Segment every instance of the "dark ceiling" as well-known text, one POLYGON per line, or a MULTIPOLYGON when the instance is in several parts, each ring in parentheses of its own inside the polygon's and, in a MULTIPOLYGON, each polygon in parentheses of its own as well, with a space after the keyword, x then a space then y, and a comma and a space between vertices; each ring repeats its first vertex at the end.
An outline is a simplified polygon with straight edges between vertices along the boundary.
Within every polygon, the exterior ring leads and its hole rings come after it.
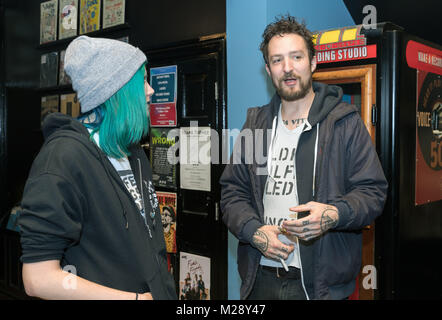
POLYGON ((343 0, 356 24, 362 24, 363 20, 366 15, 363 11, 364 6, 369 5, 375 6, 377 14, 377 23, 386 22, 391 22, 404 28, 406 32, 442 46, 442 0, 343 0))

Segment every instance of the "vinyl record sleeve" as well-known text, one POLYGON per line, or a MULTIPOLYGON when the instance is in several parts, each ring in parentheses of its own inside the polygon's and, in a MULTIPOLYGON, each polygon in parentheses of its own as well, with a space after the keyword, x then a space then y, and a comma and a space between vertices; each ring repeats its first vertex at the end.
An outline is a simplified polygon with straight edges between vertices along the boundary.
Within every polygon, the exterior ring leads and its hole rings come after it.
POLYGON ((103 28, 106 28, 126 23, 125 22, 125 0, 103 0, 103 28))
POLYGON ((59 69, 58 62, 58 52, 52 52, 41 55, 40 74, 40 88, 48 87, 57 86, 57 82, 59 69))
POLYGON ((41 99, 41 123, 43 123, 44 119, 47 115, 51 113, 58 112, 59 110, 59 96, 57 95, 52 95, 48 96, 43 96, 41 99))
POLYGON ((63 39, 76 36, 78 32, 78 0, 60 0, 59 11, 58 15, 59 19, 59 34, 58 39, 63 39))
POLYGON ((96 31, 100 29, 101 4, 101 0, 81 0, 80 5, 80 34, 85 34, 91 32, 96 31))
POLYGON ((66 73, 64 69, 64 64, 65 50, 61 50, 59 54, 59 85, 66 85, 71 83, 71 81, 69 77, 66 73))
POLYGON ((79 102, 77 98, 77 94, 76 93, 73 93, 69 94, 64 94, 60 96, 60 112, 64 114, 68 115, 74 118, 78 117, 80 114, 80 106, 79 102))
POLYGON ((42 44, 57 40, 57 27, 58 5, 58 0, 49 0, 51 1, 42 2, 40 5, 40 44, 42 44))

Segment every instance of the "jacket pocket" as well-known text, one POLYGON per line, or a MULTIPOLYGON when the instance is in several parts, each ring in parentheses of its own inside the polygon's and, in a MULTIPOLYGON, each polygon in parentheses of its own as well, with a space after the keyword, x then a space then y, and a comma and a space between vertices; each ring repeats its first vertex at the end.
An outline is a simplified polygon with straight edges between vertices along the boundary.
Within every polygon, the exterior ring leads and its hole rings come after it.
POLYGON ((362 237, 361 233, 355 232, 329 232, 324 236, 323 243, 320 254, 320 266, 321 272, 325 279, 328 285, 337 285, 347 283, 355 279, 359 271, 361 264, 362 237))

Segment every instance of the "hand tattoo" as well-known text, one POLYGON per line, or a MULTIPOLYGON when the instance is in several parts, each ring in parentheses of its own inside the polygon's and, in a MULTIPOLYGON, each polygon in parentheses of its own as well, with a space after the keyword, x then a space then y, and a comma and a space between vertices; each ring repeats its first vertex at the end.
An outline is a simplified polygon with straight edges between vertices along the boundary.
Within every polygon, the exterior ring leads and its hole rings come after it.
POLYGON ((330 207, 326 207, 321 216, 320 226, 321 228, 321 232, 323 233, 327 231, 327 230, 336 226, 338 222, 338 220, 331 217, 327 212, 328 211, 333 211, 337 213, 338 213, 337 210, 334 209, 330 207))
POLYGON ((269 241, 267 235, 263 232, 258 230, 254 233, 253 240, 255 247, 263 253, 265 253, 267 250, 269 241))

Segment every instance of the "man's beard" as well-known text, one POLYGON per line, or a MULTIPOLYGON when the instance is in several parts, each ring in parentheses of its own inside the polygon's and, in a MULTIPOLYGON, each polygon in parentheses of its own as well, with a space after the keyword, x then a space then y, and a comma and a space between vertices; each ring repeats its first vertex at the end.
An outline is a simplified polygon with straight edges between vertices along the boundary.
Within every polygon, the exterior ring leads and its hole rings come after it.
POLYGON ((272 82, 277 92, 281 98, 286 101, 295 101, 303 98, 307 95, 309 91, 312 86, 312 77, 310 76, 306 81, 302 81, 302 79, 293 75, 293 73, 283 75, 285 76, 282 79, 278 80, 278 84, 272 77, 272 82), (290 89, 284 88, 284 83, 283 85, 284 80, 292 78, 296 78, 296 80, 299 84, 299 90, 295 91, 291 91, 290 89))

